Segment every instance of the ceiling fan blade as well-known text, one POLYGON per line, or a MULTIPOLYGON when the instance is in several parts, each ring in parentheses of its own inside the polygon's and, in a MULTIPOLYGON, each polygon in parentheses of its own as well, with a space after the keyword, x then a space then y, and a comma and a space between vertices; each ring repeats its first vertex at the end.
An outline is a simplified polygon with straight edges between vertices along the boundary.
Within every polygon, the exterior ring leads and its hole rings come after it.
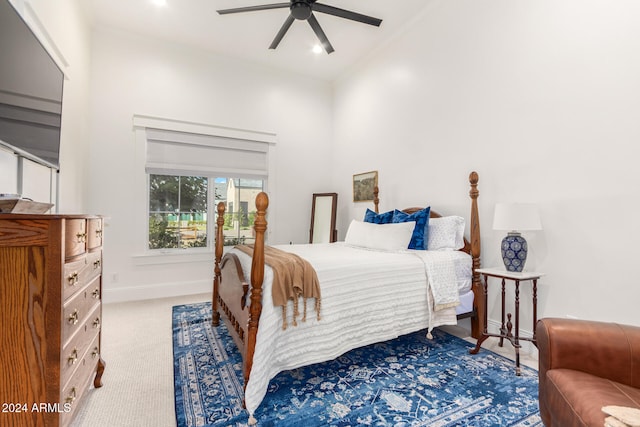
POLYGON ((285 21, 281 28, 272 42, 269 48, 270 49, 276 49, 286 33, 288 31, 292 24, 295 20, 294 16, 290 14, 285 21))
POLYGON ((380 19, 350 11, 327 5, 317 3, 313 3, 312 7, 313 11, 315 11, 355 21, 375 26, 380 26, 382 20, 380 19))
POLYGON ((218 13, 222 15, 227 14, 247 12, 256 11, 268 10, 272 9, 289 8, 291 4, 289 1, 285 3, 280 3, 263 5, 234 8, 229 9, 217 10, 218 13))
POLYGON ((327 54, 334 52, 334 49, 328 39, 314 15, 312 14, 307 20, 316 35, 320 41, 327 54))

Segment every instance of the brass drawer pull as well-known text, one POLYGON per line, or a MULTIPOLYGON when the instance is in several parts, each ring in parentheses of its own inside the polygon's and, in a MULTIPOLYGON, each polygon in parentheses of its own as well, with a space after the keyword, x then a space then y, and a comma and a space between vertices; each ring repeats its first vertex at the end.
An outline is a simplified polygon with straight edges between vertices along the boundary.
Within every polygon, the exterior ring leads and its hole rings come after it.
POLYGON ((94 299, 99 299, 100 297, 100 291, 99 289, 95 289, 91 294, 94 299))
POLYGON ((99 349, 96 345, 93 350, 91 354, 91 355, 94 360, 97 356, 98 358, 99 353, 99 349))
POLYGON ((101 323, 100 320, 99 316, 98 318, 96 318, 93 322, 93 327, 95 328, 99 328, 101 323))
POLYGON ((68 363, 69 365, 73 365, 77 362, 78 358, 78 353, 77 349, 74 348, 74 349, 71 354, 68 358, 68 363))
POLYGON ((86 242, 87 234, 86 232, 80 232, 76 234, 77 239, 77 243, 84 243, 86 242))
POLYGON ((101 266, 101 261, 102 260, 98 259, 93 262, 93 266, 94 270, 97 269, 99 269, 101 266))
POLYGON ((79 319, 79 315, 78 310, 74 310, 74 312, 69 316, 68 320, 69 324, 70 324, 74 325, 78 323, 79 319))
POLYGON ((69 286, 75 286, 79 281, 79 276, 78 272, 73 272, 68 276, 68 280, 69 286))
POLYGON ((103 236, 103 230, 101 229, 97 229, 95 230, 96 238, 102 238, 103 236))
POLYGON ((77 388, 73 387, 70 392, 69 396, 65 399, 66 403, 72 403, 76 400, 77 394, 76 389, 77 388))

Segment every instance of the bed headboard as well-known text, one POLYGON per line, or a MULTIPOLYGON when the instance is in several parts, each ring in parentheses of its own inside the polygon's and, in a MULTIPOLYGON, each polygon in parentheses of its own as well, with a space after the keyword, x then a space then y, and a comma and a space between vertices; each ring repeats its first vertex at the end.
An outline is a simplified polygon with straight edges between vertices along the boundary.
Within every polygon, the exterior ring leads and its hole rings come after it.
MULTIPOLYGON (((469 176, 469 180, 471 187, 469 195, 472 200, 471 213, 469 228, 469 239, 464 236, 464 246, 461 250, 469 254, 473 257, 478 259, 478 269, 479 267, 480 246, 479 223, 477 205, 477 198, 479 194, 477 189, 478 175, 476 172, 472 172, 469 176), (474 238, 476 241, 478 247, 472 249, 474 238), (474 249, 476 254, 474 257, 474 249)), ((379 205, 380 201, 379 196, 379 186, 374 186, 374 198, 373 200, 376 213, 379 213, 379 205)), ((425 208, 423 207, 410 207, 401 210, 409 215, 425 208)), ((430 211, 430 218, 438 218, 443 216, 432 209, 430 211)))

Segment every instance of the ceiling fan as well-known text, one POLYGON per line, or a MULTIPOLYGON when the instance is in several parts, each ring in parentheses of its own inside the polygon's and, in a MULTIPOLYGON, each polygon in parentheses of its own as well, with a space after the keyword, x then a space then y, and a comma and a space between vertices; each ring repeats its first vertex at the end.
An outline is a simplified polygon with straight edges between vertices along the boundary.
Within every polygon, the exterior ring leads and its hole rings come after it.
POLYGON ((319 12, 375 26, 380 26, 382 20, 365 15, 316 2, 318 0, 291 0, 288 2, 226 9, 217 11, 220 15, 228 14, 275 9, 286 8, 290 8, 290 14, 275 37, 269 48, 275 50, 295 20, 306 20, 309 24, 320 41, 323 47, 328 54, 332 53, 334 49, 328 39, 314 15, 314 12, 319 12))

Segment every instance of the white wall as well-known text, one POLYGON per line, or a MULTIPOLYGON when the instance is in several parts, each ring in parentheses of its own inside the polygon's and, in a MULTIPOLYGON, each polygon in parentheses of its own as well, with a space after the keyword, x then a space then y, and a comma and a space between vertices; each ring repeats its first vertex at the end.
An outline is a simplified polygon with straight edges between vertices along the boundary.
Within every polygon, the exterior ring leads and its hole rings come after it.
POLYGON ((138 237, 140 221, 147 213, 135 208, 145 195, 146 179, 138 160, 144 153, 136 149, 132 120, 135 114, 257 131, 274 132, 277 136, 275 151, 275 176, 269 176, 269 191, 273 208, 269 210, 270 243, 304 243, 308 238, 312 192, 330 191, 332 108, 331 86, 327 83, 260 67, 244 62, 112 30, 102 29, 93 33, 91 82, 92 102, 88 115, 91 121, 91 152, 88 203, 90 211, 108 216, 105 240, 105 299, 112 300, 165 296, 210 290, 213 276, 213 255, 186 257, 180 256, 152 258, 144 256, 146 241, 138 237))
POLYGON ((0 145, 0 194, 18 194, 18 157, 10 150, 0 145))
POLYGON ((20 163, 22 186, 20 193, 22 197, 36 201, 55 204, 56 184, 57 173, 55 169, 48 167, 27 159, 21 159, 20 163))
MULTIPOLYGON (((547 273, 539 287, 539 315, 544 316, 571 316, 639 324, 640 285, 635 265, 640 229, 635 215, 640 208, 640 180, 636 171, 640 137, 640 3, 633 0, 566 0, 510 1, 434 0, 412 26, 337 83, 334 116, 335 186, 342 195, 349 196, 352 173, 379 170, 381 209, 430 204, 444 214, 469 214, 467 174, 473 169, 479 172, 483 266, 500 266, 499 243, 504 233, 492 230, 493 207, 499 200, 539 203, 544 231, 525 234, 531 246, 527 268, 547 273)), ((342 196, 339 214, 343 224, 363 214, 365 205, 349 203, 342 196)), ((523 330, 531 332, 530 290, 526 285, 522 296, 523 330)), ((490 288, 490 319, 500 318, 496 287, 490 288)))

